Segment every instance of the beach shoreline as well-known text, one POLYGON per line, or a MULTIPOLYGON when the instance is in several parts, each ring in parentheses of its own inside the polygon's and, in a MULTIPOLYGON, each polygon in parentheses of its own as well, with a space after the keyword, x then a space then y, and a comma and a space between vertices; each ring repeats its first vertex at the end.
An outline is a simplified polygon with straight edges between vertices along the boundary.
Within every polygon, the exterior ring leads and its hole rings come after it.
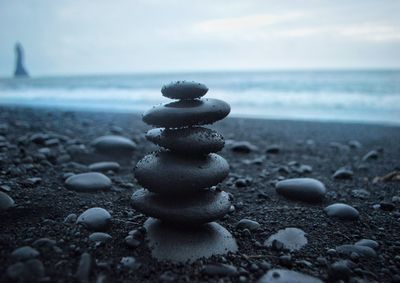
POLYGON ((257 281, 269 268, 290 268, 331 282, 330 270, 333 263, 343 259, 351 260, 355 265, 351 276, 377 282, 390 282, 400 276, 400 261, 396 258, 400 249, 398 237, 400 230, 400 203, 392 200, 399 195, 400 181, 381 182, 377 178, 400 169, 400 126, 354 123, 234 118, 228 118, 211 126, 225 137, 226 145, 220 154, 230 163, 230 175, 220 186, 233 195, 235 210, 219 222, 233 234, 239 244, 239 253, 198 261, 192 264, 159 263, 152 259, 145 243, 134 249, 125 246, 124 239, 130 230, 141 228, 146 217, 131 209, 129 202, 132 193, 140 188, 133 176, 134 165, 144 156, 157 148, 144 138, 144 134, 150 127, 143 123, 139 114, 77 111, 43 108, 15 107, 0 105, 0 135, 4 137, 0 151, 0 185, 11 187, 7 193, 15 200, 16 206, 8 211, 0 211, 2 229, 0 233, 0 282, 9 282, 5 270, 14 263, 10 255, 15 248, 31 244, 37 239, 46 237, 56 241, 57 251, 41 246, 39 258, 43 263, 47 276, 53 281, 73 281, 81 254, 87 251, 98 262, 92 266, 90 277, 94 282, 102 274, 117 282, 159 282, 162 275, 169 269, 177 282, 217 282, 222 277, 227 282, 238 282, 241 275, 249 282, 257 281), (109 134, 123 135, 136 143, 137 147, 128 162, 121 162, 121 171, 109 175, 113 183, 113 191, 95 194, 81 194, 67 190, 63 180, 65 173, 86 173, 88 165, 103 158, 92 153, 90 144, 95 138, 109 134), (113 220, 108 232, 113 238, 112 242, 98 247, 88 241, 89 231, 77 225, 64 223, 65 217, 72 213, 81 214, 85 209, 100 206, 112 212, 113 220), (320 180, 328 189, 323 203, 309 204, 286 199, 275 192, 274 184, 280 178, 308 177, 320 180), (298 252, 275 251, 263 246, 264 241, 271 235, 287 227, 299 227, 307 233, 308 244, 298 252), (378 258, 346 257, 326 252, 342 244, 353 244, 362 238, 373 239, 379 243, 378 258), (360 212, 360 220, 345 222, 329 218, 323 211, 324 207, 335 202, 349 203, 360 212), (241 269, 240 274, 231 276, 209 276, 202 271, 205 264, 227 263, 241 269), (256 220, 261 226, 260 230, 249 233, 236 229, 236 223, 243 218, 256 220), (130 273, 120 266, 121 257, 134 256, 143 267, 130 273), (231 145, 236 141, 247 141, 256 147, 248 153, 233 152, 231 145), (337 180, 332 177, 333 173, 343 166, 355 172, 349 180, 337 180), (43 133, 56 140, 51 145, 37 144, 31 141, 32 135, 43 133), (35 153, 47 146, 53 154, 48 160, 37 161, 35 153), (70 145, 82 145, 88 152, 75 154, 68 149, 70 145), (293 169, 295 163, 312 167, 311 172, 299 172, 293 169), (377 151, 377 158, 363 161, 363 157, 372 150, 377 151), (393 209, 388 211, 376 206, 383 202, 392 203, 393 209), (278 145, 278 153, 265 153, 271 145, 278 145), (368 191, 367 195, 360 197, 353 191, 362 189, 368 191), (237 185, 238 179, 246 179, 250 182, 242 187, 237 185), (281 255, 290 255, 289 263, 282 261, 281 255))

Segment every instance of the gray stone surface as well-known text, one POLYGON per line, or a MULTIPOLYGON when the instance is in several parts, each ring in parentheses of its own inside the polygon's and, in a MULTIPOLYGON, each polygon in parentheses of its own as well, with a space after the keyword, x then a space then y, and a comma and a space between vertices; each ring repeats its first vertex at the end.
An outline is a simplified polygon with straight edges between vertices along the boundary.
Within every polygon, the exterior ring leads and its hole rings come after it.
POLYGON ((169 197, 162 195, 153 193, 143 189, 137 191, 132 195, 131 202, 132 207, 144 214, 168 222, 187 225, 197 225, 213 221, 219 219, 229 212, 231 204, 229 196, 226 192, 220 192, 209 190, 203 191, 205 192, 194 193, 189 197, 185 198, 175 197, 169 197))
POLYGON ((14 250, 11 255, 12 257, 13 258, 17 260, 26 260, 38 257, 40 254, 37 250, 29 246, 22 246, 24 247, 20 247, 14 250))
POLYGON ((306 202, 318 202, 322 201, 326 193, 326 189, 324 184, 318 180, 310 178, 295 178, 291 179, 280 181, 276 184, 276 189, 277 193, 282 195, 290 199, 303 201, 306 202))
POLYGON ((163 86, 161 90, 163 96, 173 99, 192 99, 199 98, 203 96, 207 93, 208 89, 205 85, 197 82, 191 81, 176 81, 170 83, 163 86))
POLYGON ((148 124, 153 126, 170 128, 200 125, 211 124, 226 117, 230 111, 230 105, 223 101, 216 99, 200 99, 198 100, 183 100, 175 102, 163 104, 154 107, 143 114, 143 121, 148 124))
POLYGON ((278 241, 282 244, 282 248, 292 251, 296 251, 299 250, 307 244, 308 242, 307 238, 305 236, 305 232, 302 230, 297 228, 289 228, 281 229, 276 233, 272 235, 265 241, 264 245, 269 247, 273 247, 274 241, 278 241))
POLYGON ((15 202, 14 201, 9 195, 5 193, 0 191, 0 211, 2 210, 6 210, 14 206, 15 202))
POLYGON ((258 283, 323 283, 323 281, 315 277, 298 272, 290 270, 282 269, 271 269, 263 276, 259 279, 258 283))
POLYGON ((102 208, 96 207, 85 210, 79 217, 75 223, 82 224, 91 230, 100 231, 107 229, 111 222, 111 217, 110 213, 106 210, 102 208))
POLYGON ((89 170, 95 172, 103 172, 112 171, 116 172, 120 170, 120 165, 116 162, 106 161, 104 162, 97 162, 89 165, 89 170))
POLYGON ((217 184, 225 179, 229 172, 229 166, 226 160, 222 157, 216 154, 212 153, 206 156, 195 156, 197 157, 177 155, 170 152, 157 152, 146 156, 137 163, 135 170, 135 176, 139 184, 153 192, 164 194, 187 194, 198 191, 202 188, 207 188, 217 184))
POLYGON ((149 130, 146 135, 146 138, 150 141, 158 145, 176 152, 192 154, 203 154, 220 151, 224 145, 224 138, 217 132, 207 128, 199 127, 189 127, 191 128, 173 129, 168 129, 158 128, 149 130))
POLYGON ((147 231, 146 236, 149 242, 149 246, 153 257, 160 261, 166 260, 176 262, 192 262, 201 258, 207 258, 216 255, 223 255, 229 252, 236 252, 238 248, 235 240, 227 230, 215 222, 208 223, 197 227, 173 227, 158 220, 151 218, 146 221, 144 225, 147 231))
POLYGON ((336 203, 326 207, 324 210, 325 212, 328 216, 337 218, 343 220, 357 220, 359 217, 359 212, 353 207, 349 205, 342 203, 336 203))
POLYGON ((131 155, 134 150, 136 149, 137 145, 131 140, 125 137, 116 135, 108 135, 99 137, 92 141, 91 145, 94 147, 97 152, 110 156, 131 155))
POLYGON ((110 189, 112 184, 110 179, 106 176, 100 173, 94 172, 84 173, 71 176, 65 180, 65 185, 68 189, 73 190, 79 192, 96 192, 110 189))

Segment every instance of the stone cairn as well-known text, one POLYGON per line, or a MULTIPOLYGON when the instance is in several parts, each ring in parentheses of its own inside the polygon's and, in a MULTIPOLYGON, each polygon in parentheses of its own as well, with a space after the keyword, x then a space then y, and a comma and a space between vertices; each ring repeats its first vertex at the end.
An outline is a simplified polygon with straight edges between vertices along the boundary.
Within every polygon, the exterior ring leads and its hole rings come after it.
POLYGON ((149 125, 159 127, 148 131, 145 137, 150 141, 162 147, 159 151, 151 153, 138 162, 135 169, 135 176, 138 182, 143 188, 134 193, 131 200, 132 207, 138 211, 150 217, 144 224, 147 231, 147 238, 152 254, 156 259, 182 262, 193 261, 199 258, 236 251, 237 245, 231 234, 224 228, 213 221, 219 219, 229 212, 231 204, 228 194, 213 187, 225 179, 229 172, 229 166, 226 160, 215 153, 221 150, 224 145, 224 138, 215 131, 199 125, 211 124, 226 117, 230 111, 230 107, 226 102, 216 99, 208 99, 200 98, 207 93, 208 89, 205 85, 195 82, 177 81, 164 86, 161 91, 164 96, 178 101, 158 105, 143 114, 143 121, 149 125))

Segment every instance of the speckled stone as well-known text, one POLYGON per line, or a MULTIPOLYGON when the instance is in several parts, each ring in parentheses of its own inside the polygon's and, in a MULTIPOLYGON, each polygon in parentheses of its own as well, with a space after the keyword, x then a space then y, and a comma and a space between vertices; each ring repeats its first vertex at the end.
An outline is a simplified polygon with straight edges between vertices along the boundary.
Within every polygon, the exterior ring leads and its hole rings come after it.
POLYGON ((84 173, 71 176, 65 180, 65 185, 68 189, 73 190, 79 192, 96 192, 110 189, 112 184, 110 179, 106 176, 100 173, 94 172, 89 173, 84 173))
POLYGON ((315 179, 309 178, 295 178, 291 179, 280 181, 276 184, 276 192, 290 199, 298 200, 306 202, 318 202, 322 201, 325 195, 326 191, 325 185, 321 182, 315 179))
POLYGON ((298 272, 290 270, 282 269, 271 269, 263 276, 259 279, 258 283, 323 283, 323 281, 315 277, 298 272))
POLYGON ((328 216, 337 218, 343 220, 357 220, 359 217, 359 212, 353 207, 349 205, 342 203, 336 203, 326 207, 324 210, 325 212, 328 216))
POLYGON ((177 82, 172 82, 163 86, 161 90, 163 96, 173 99, 192 99, 199 98, 203 96, 207 93, 208 89, 205 85, 197 82, 189 81, 175 81, 177 82))
POLYGON ((199 127, 190 127, 192 128, 172 129, 168 129, 158 128, 150 130, 146 133, 146 138, 150 141, 158 145, 176 152, 192 154, 205 154, 220 151, 224 145, 224 138, 217 132, 207 128, 199 127))
POLYGON ((157 152, 146 156, 137 163, 135 170, 135 176, 139 184, 153 192, 164 194, 187 194, 198 191, 202 188, 207 188, 217 184, 225 179, 229 172, 229 166, 226 160, 220 156, 214 153, 204 156, 187 156, 177 155, 166 151, 164 152, 157 152))
POLYGON ((132 195, 131 202, 132 207, 144 214, 170 223, 188 225, 198 225, 216 220, 222 217, 229 212, 231 204, 229 196, 226 192, 220 192, 209 190, 191 194, 189 198, 169 197, 153 193, 143 189, 137 191, 132 195))
POLYGON ((79 217, 75 223, 82 224, 88 228, 88 229, 96 231, 102 231, 106 229, 107 229, 111 222, 111 217, 110 213, 106 210, 102 208, 96 207, 85 210, 79 217))
POLYGON ((143 224, 147 231, 146 235, 152 255, 155 258, 160 261, 187 262, 192 262, 198 259, 212 257, 210 256, 237 252, 238 248, 235 240, 227 230, 218 224, 214 222, 204 224, 197 227, 175 227, 152 218, 150 218, 143 224))
POLYGON ((216 99, 198 99, 194 100, 182 100, 175 102, 157 105, 143 114, 143 121, 148 124, 154 126, 172 128, 200 125, 211 124, 226 117, 230 111, 230 105, 223 101, 216 99))

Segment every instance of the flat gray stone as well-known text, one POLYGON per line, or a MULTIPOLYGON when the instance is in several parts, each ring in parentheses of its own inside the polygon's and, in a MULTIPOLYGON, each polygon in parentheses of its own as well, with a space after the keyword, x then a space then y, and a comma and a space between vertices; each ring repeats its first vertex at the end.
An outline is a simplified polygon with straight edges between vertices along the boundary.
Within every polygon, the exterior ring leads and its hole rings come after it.
POLYGON ((264 275, 259 279, 258 283, 323 283, 323 281, 315 277, 298 272, 290 270, 282 269, 271 269, 264 275))
POLYGON ((112 218, 109 212, 103 208, 95 207, 96 208, 92 208, 88 209, 81 214, 78 218, 76 222, 76 223, 81 224, 82 224, 88 228, 88 229, 96 231, 102 231, 106 229, 107 229, 111 222, 111 218, 112 218))
POLYGON ((94 172, 84 173, 71 176, 65 180, 65 185, 69 190, 73 190, 79 192, 96 192, 110 189, 112 184, 111 180, 106 176, 100 173, 94 172))
POLYGON ((357 245, 362 246, 366 246, 371 248, 375 250, 379 248, 379 244, 375 240, 369 239, 362 239, 358 241, 354 244, 357 245))
POLYGON ((229 232, 220 225, 214 222, 209 223, 195 227, 178 227, 167 224, 152 218, 150 218, 143 224, 147 231, 146 236, 147 237, 152 256, 160 261, 187 262, 193 262, 198 259, 203 258, 208 258, 214 255, 223 255, 229 252, 237 252, 238 248, 235 240, 229 232))
POLYGON ((152 153, 146 156, 137 163, 135 170, 135 176, 139 184, 153 192, 164 194, 187 194, 198 191, 203 188, 207 188, 217 184, 224 180, 229 173, 229 166, 226 160, 222 157, 216 154, 212 153, 205 156, 196 156, 178 155, 165 151, 152 153))
POLYGON ((207 128, 199 127, 189 127, 191 128, 173 129, 168 129, 158 128, 149 130, 146 135, 146 138, 150 141, 158 145, 179 153, 204 154, 220 151, 224 145, 224 138, 217 132, 207 128))
POLYGON ((291 179, 280 181, 276 184, 276 192, 282 195, 287 198, 307 202, 318 202, 322 201, 325 195, 326 191, 325 185, 321 182, 315 179, 309 178, 295 178, 291 179))
POLYGON ((40 254, 37 250, 29 246, 22 246, 24 247, 20 247, 14 250, 11 255, 13 259, 19 260, 22 261, 38 257, 40 254))
POLYGON ((161 90, 163 96, 173 99, 192 99, 199 98, 203 96, 207 93, 208 89, 205 85, 197 82, 191 81, 175 81, 177 82, 172 82, 163 86, 161 90))
POLYGON ((230 111, 230 105, 223 101, 216 99, 197 99, 195 100, 182 100, 175 102, 155 106, 143 114, 143 121, 148 124, 153 126, 171 128, 185 127, 189 126, 211 124, 226 117, 230 111))
POLYGON ((343 220, 357 220, 359 217, 359 212, 353 207, 349 205, 342 203, 336 203, 326 207, 324 210, 325 212, 328 216, 337 218, 343 220))
POLYGON ((97 152, 110 156, 118 155, 117 156, 123 155, 127 155, 125 154, 131 155, 134 150, 136 149, 137 145, 131 140, 125 137, 116 135, 109 135, 105 136, 102 136, 95 139, 91 144, 97 152))
POLYGON ((7 194, 3 192, 0 191, 0 211, 2 210, 6 210, 14 206, 15 204, 14 200, 7 194))
POLYGON ((258 222, 248 219, 242 219, 236 223, 236 228, 240 230, 243 229, 247 229, 251 231, 255 231, 258 230, 261 226, 258 222))
POLYGON ((168 222, 186 225, 197 225, 213 221, 219 219, 229 212, 231 204, 229 196, 226 192, 219 192, 210 190, 194 193, 186 198, 180 198, 176 196, 170 197, 153 193, 143 189, 141 189, 133 193, 131 200, 132 207, 144 214, 168 222))
POLYGON ((110 241, 112 238, 112 236, 106 233, 100 232, 95 232, 89 235, 89 240, 98 243, 104 243, 110 241))
POLYGON ((120 165, 116 162, 107 161, 105 162, 97 162, 89 165, 89 170, 91 171, 98 172, 102 172, 113 171, 115 172, 119 171, 120 167, 120 165))
POLYGON ((343 245, 336 247, 336 251, 339 253, 348 255, 349 256, 353 253, 355 253, 359 255, 359 256, 368 257, 376 257, 377 255, 374 249, 371 248, 367 246, 358 245, 354 245, 346 244, 347 245, 343 245))
POLYGON ((333 175, 333 178, 336 179, 352 179, 353 175, 354 175, 353 171, 347 168, 339 168, 338 171, 337 169, 333 175))
POLYGON ((308 241, 303 230, 296 228, 286 228, 280 230, 276 233, 272 235, 265 241, 264 245, 269 247, 273 246, 273 241, 278 241, 283 244, 283 248, 291 251, 295 251, 299 250, 308 243, 308 241))

